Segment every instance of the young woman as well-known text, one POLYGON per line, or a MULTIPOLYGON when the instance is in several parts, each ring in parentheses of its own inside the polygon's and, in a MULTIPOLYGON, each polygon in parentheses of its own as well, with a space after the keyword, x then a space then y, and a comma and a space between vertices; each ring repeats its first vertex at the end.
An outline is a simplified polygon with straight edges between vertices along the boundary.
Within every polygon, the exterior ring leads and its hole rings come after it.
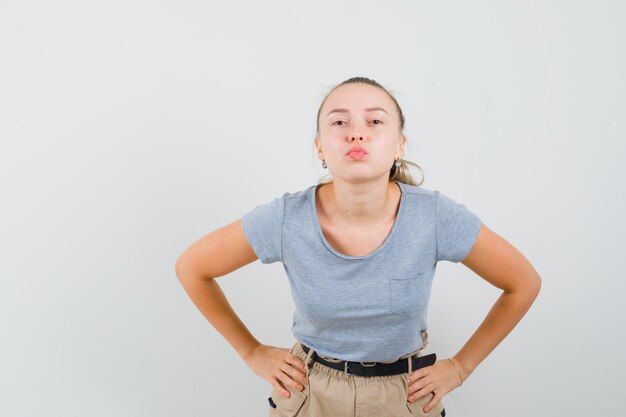
POLYGON ((317 134, 314 141, 321 164, 332 173, 332 179, 296 192, 288 192, 247 212, 242 218, 211 233, 192 244, 177 260, 176 273, 189 296, 205 317, 220 332, 254 372, 272 385, 268 415, 285 417, 400 416, 445 416, 442 398, 462 384, 523 317, 540 291, 541 278, 525 257, 508 242, 484 225, 476 214, 444 194, 422 188, 410 176, 407 164, 417 165, 403 159, 405 143, 403 114, 395 98, 382 86, 369 78, 357 77, 345 81, 333 88, 322 102, 317 115, 317 134), (471 338, 453 357, 437 360, 436 355, 422 352, 428 342, 426 314, 437 261, 463 262, 463 264, 503 292, 471 338), (264 263, 282 262, 291 286, 296 308, 292 329, 296 340, 290 349, 260 343, 238 318, 214 280, 257 259, 264 263))

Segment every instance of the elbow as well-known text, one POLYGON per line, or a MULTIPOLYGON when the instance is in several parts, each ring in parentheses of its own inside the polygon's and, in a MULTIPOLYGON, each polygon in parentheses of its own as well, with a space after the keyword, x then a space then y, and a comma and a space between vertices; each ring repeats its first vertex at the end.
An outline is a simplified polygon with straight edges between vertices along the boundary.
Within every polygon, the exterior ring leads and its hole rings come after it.
POLYGON ((540 277, 538 273, 537 276, 537 280, 536 278, 537 285, 536 283, 537 289, 537 294, 539 294, 539 292, 541 289, 541 275, 540 277))
POLYGON ((538 296, 541 289, 542 283, 542 279, 538 274, 534 274, 531 279, 529 279, 523 291, 526 295, 530 304, 532 304, 538 296))
POLYGON ((542 281, 541 277, 538 274, 534 273, 533 274, 527 275, 524 279, 520 279, 515 285, 508 288, 503 288, 505 293, 516 294, 520 297, 524 298, 531 305, 537 297, 541 289, 542 281))
POLYGON ((187 281, 191 279, 198 279, 202 281, 207 281, 214 278, 207 276, 197 274, 197 269, 189 259, 181 255, 175 262, 175 274, 180 282, 187 281))
POLYGON ((176 260, 175 265, 175 274, 179 281, 183 280, 185 265, 184 260, 182 256, 181 256, 176 260))
POLYGON ((534 285, 533 288, 535 292, 535 298, 537 297, 541 289, 542 283, 542 279, 539 274, 536 274, 536 277, 534 281, 534 285))
POLYGON ((531 292, 536 296, 537 296, 541 289, 542 283, 542 279, 539 274, 535 273, 530 281, 529 286, 531 292))

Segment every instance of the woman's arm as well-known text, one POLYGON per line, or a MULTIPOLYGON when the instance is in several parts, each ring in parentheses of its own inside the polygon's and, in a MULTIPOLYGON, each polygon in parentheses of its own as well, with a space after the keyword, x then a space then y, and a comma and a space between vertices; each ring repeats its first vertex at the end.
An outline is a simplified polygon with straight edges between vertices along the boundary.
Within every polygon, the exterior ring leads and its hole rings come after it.
POLYGON ((457 354, 450 360, 441 359, 431 366, 418 369, 408 377, 408 388, 409 402, 433 392, 423 409, 427 413, 436 406, 446 394, 461 384, 458 371, 463 382, 510 332, 526 313, 538 295, 541 285, 541 278, 525 257, 509 243, 482 223, 477 239, 469 253, 462 263, 486 280, 503 291, 479 327, 457 354))
POLYGON ((491 284, 503 290, 501 294, 476 331, 454 357, 462 369, 459 369, 464 381, 475 369, 512 330, 529 309, 539 293, 541 286, 541 277, 526 258, 513 246, 482 223, 476 242, 462 263, 491 284))
POLYGON ((299 391, 303 390, 307 381, 304 361, 288 351, 291 349, 261 344, 249 331, 232 308, 215 279, 259 259, 245 236, 240 219, 212 232, 193 243, 176 261, 176 274, 183 287, 196 306, 206 318, 237 352, 247 365, 258 375, 264 378, 277 390, 287 397, 291 395, 287 387, 291 386, 299 391))
POLYGON ((186 249, 177 259, 175 267, 176 274, 184 289, 195 305, 205 317, 239 354, 246 363, 253 350, 261 344, 250 332, 234 311, 215 279, 227 274, 252 262, 258 258, 246 238, 239 219, 200 238, 186 249))

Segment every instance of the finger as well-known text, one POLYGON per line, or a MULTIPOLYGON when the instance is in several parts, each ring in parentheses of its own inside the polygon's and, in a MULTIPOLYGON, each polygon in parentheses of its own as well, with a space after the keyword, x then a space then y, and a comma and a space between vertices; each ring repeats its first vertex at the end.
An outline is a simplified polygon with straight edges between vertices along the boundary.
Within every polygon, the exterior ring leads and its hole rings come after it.
POLYGON ((297 356, 292 354, 289 354, 286 359, 287 362, 293 365, 304 373, 306 373, 306 370, 305 365, 303 360, 297 356))
POLYGON ((285 360, 285 365, 281 367, 281 371, 282 370, 289 375, 294 379, 297 380, 303 384, 307 382, 306 377, 306 371, 304 368, 300 369, 301 365, 297 362, 300 361, 303 367, 303 363, 300 358, 293 356, 288 356, 285 360))
MULTIPOLYGON (((425 376, 420 379, 408 385, 408 392, 409 396, 413 394, 413 395, 421 389, 427 386, 432 383, 432 381, 429 376, 425 376)), ((415 398, 419 398, 419 396, 415 396, 415 398)), ((424 392, 428 392, 430 391, 426 391, 424 392)))
POLYGON ((419 381, 409 385, 408 390, 408 395, 409 397, 414 396, 416 399, 415 393, 428 383, 425 381, 419 381))
POLYGON ((278 379, 275 379, 272 385, 276 390, 277 392, 286 397, 288 397, 291 395, 290 394, 283 386, 278 379))
POLYGON ((436 388, 434 383, 430 382, 419 389, 413 392, 413 394, 411 395, 414 399, 418 399, 423 397, 424 396, 429 394, 436 388))
POLYGON ((436 392, 432 399, 427 403, 423 409, 424 412, 428 412, 433 409, 435 408, 435 407, 440 401, 443 396, 440 392, 436 392))
POLYGON ((306 384, 306 377, 301 372, 289 365, 284 365, 284 368, 281 368, 284 374, 288 376, 290 381, 288 384, 295 387, 296 389, 301 390, 304 388, 303 385, 306 384))
POLYGON ((290 375, 284 372, 282 372, 280 377, 279 377, 283 385, 288 389, 291 387, 296 390, 301 391, 304 389, 304 386, 291 377, 290 375))
POLYGON ((411 383, 417 380, 418 380, 424 376, 425 376, 425 372, 422 370, 425 368, 421 368, 419 369, 414 371, 409 374, 408 379, 409 383, 411 383))

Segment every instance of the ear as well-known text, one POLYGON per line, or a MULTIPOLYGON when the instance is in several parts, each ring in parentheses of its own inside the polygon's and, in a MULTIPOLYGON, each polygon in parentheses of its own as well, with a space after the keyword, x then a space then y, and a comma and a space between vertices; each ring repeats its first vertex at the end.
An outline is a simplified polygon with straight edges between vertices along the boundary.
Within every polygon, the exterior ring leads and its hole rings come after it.
POLYGON ((314 145, 315 145, 318 157, 322 160, 324 159, 323 151, 321 148, 321 144, 318 137, 316 136, 314 139, 314 145))
POLYGON ((406 138, 404 136, 400 136, 400 141, 398 145, 398 151, 396 155, 398 158, 402 159, 404 155, 404 150, 406 142, 406 138))

